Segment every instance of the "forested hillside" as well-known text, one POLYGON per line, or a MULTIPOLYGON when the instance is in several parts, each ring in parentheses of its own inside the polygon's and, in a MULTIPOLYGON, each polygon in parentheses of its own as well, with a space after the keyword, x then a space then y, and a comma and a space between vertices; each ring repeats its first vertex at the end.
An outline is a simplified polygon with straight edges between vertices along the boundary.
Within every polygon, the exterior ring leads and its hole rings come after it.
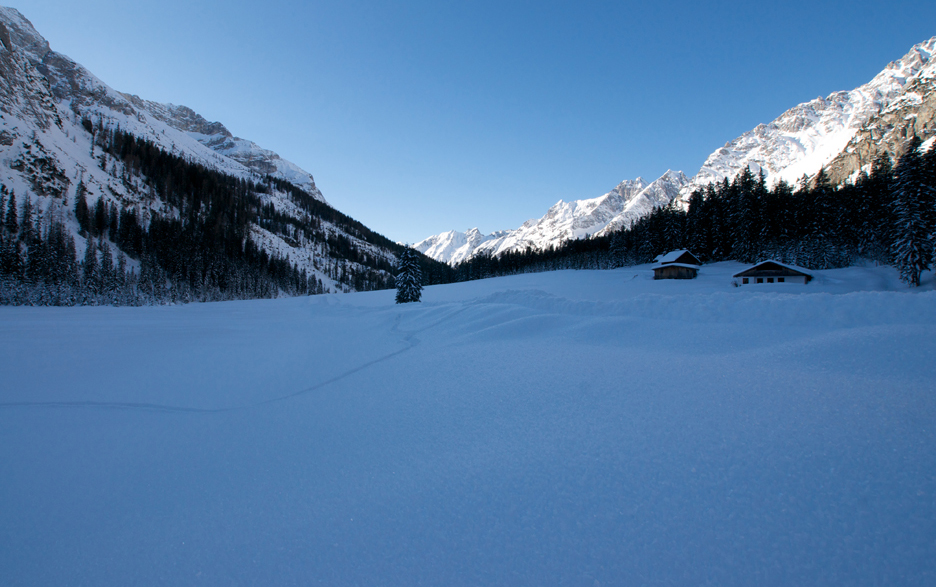
POLYGON ((918 285, 920 273, 932 266, 936 241, 936 148, 924 149, 916 137, 905 146, 905 153, 894 166, 886 154, 879 157, 869 174, 861 174, 855 183, 834 187, 823 170, 810 181, 804 177, 795 188, 781 180, 769 189, 763 175, 755 176, 747 167, 730 182, 726 179, 692 192, 686 209, 673 205, 657 209, 628 228, 600 238, 573 241, 545 251, 510 252, 497 257, 476 257, 455 267, 457 280, 548 270, 610 268, 651 262, 659 253, 687 247, 705 262, 732 260, 752 262, 769 258, 814 269, 844 267, 862 259, 895 266, 908 284, 918 285))
MULTIPOLYGON (((168 152, 154 144, 123 131, 92 123, 86 119, 83 125, 99 149, 100 166, 120 181, 129 192, 140 193, 151 203, 161 203, 165 214, 154 214, 147 208, 121 207, 98 198, 89 206, 81 181, 76 188, 73 207, 64 207, 64 197, 46 215, 36 210, 28 193, 19 196, 5 185, 0 188, 0 210, 4 210, 0 242, 0 303, 54 305, 95 304, 137 305, 154 303, 243 299, 322 293, 330 290, 323 280, 291 261, 288 254, 281 256, 257 245, 262 233, 271 234, 295 247, 313 251, 312 267, 349 292, 393 287, 392 259, 373 251, 403 251, 403 246, 392 242, 284 180, 269 176, 259 183, 221 173, 168 152), (87 244, 79 261, 79 246, 67 227, 73 219, 87 244), (274 191, 296 206, 288 214, 277 208, 270 196, 274 191)), ((449 280, 451 269, 422 256, 425 273, 432 280, 449 280)))

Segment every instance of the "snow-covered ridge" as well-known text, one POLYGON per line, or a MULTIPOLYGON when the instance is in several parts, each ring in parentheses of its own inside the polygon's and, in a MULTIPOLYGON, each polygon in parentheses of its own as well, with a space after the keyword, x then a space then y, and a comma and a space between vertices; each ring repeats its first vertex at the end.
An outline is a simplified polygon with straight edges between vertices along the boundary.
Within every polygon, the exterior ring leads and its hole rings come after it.
MULTIPOLYGON (((102 151, 100 128, 118 129, 150 142, 175 155, 232 176, 262 183, 267 173, 291 182, 323 202, 311 176, 292 164, 250 142, 232 137, 222 124, 209 122, 186 107, 156 104, 115 91, 76 62, 54 51, 23 15, 13 8, 0 7, 0 182, 15 193, 20 203, 27 194, 37 215, 44 223, 53 218, 62 222, 75 237, 79 258, 84 252, 87 240, 80 234, 73 210, 80 185, 90 206, 101 200, 119 210, 133 209, 144 225, 155 217, 178 218, 181 211, 160 199, 139 173, 102 151)), ((328 291, 348 290, 348 284, 337 284, 338 265, 364 270, 351 261, 337 260, 327 242, 276 233, 254 224, 249 231, 253 241, 271 255, 286 259, 322 282, 328 291)), ((314 218, 294 201, 290 193, 269 187, 257 197, 305 225, 315 224, 317 232, 351 240, 355 249, 371 259, 396 260, 392 251, 365 241, 329 220, 314 218)))
POLYGON ((40 35, 26 18, 14 8, 0 7, 0 21, 8 33, 13 49, 24 56, 35 69, 46 78, 56 105, 93 120, 100 118, 111 120, 125 130, 225 173, 243 176, 261 176, 269 174, 291 182, 321 201, 325 201, 309 173, 271 151, 262 148, 250 141, 234 137, 221 123, 210 123, 187 107, 156 103, 116 91, 75 61, 52 50, 47 40, 40 35), (178 132, 167 133, 167 128, 178 132))
POLYGON ((569 240, 585 238, 594 235, 603 235, 619 228, 628 226, 657 207, 664 206, 674 199, 688 179, 681 171, 667 171, 664 175, 648 185, 642 177, 624 181, 607 193, 596 198, 566 202, 561 200, 551 207, 543 217, 529 220, 517 229, 496 232, 490 235, 483 235, 476 228, 463 233, 451 231, 432 236, 416 244, 414 248, 439 261, 455 264, 480 254, 499 255, 508 251, 543 250, 569 240))
POLYGON ((834 182, 843 182, 860 169, 867 169, 879 152, 897 155, 906 139, 914 134, 928 139, 936 130, 936 37, 915 46, 902 58, 889 64, 869 82, 851 91, 839 91, 790 108, 770 123, 761 124, 713 152, 691 180, 678 172, 669 172, 648 186, 640 179, 624 183, 599 198, 556 203, 541 219, 529 221, 519 228, 485 236, 475 230, 464 233, 450 232, 432 236, 414 246, 439 261, 456 263, 481 253, 499 254, 528 248, 543 249, 574 239, 596 234, 603 235, 631 224, 654 209, 676 200, 685 204, 692 191, 709 183, 733 178, 746 166, 756 173, 762 171, 771 185, 781 179, 794 185, 803 176, 812 177, 825 166, 834 182))
POLYGON ((681 197, 685 199, 695 189, 711 182, 733 177, 745 167, 750 167, 755 173, 762 170, 770 183, 782 180, 792 184, 804 176, 811 177, 845 150, 852 139, 880 113, 890 108, 900 100, 910 98, 904 92, 916 78, 931 77, 936 66, 936 36, 927 41, 916 45, 902 58, 889 64, 869 82, 851 91, 840 91, 793 107, 768 124, 762 124, 731 141, 711 154, 689 184, 682 189, 681 197))
POLYGON ((277 153, 263 148, 251 141, 236 137, 220 122, 210 122, 186 106, 159 103, 146 100, 134 95, 121 94, 136 106, 169 125, 184 132, 202 144, 260 174, 264 175, 268 174, 288 181, 301 188, 320 201, 325 202, 325 198, 316 186, 312 175, 293 163, 280 157, 277 153))
POLYGON ((413 246, 417 249, 432 258, 446 262, 454 265, 470 258, 477 249, 485 242, 498 238, 495 234, 489 235, 483 235, 476 227, 465 232, 449 231, 428 238, 413 246))
POLYGON ((924 59, 926 50, 930 49, 930 57, 919 73, 905 84, 903 93, 889 103, 852 137, 847 146, 825 167, 831 180, 835 183, 854 179, 859 171, 869 172, 872 164, 880 155, 885 154, 894 160, 903 154, 908 139, 915 135, 930 144, 936 132, 936 59, 931 58, 935 38, 919 49, 920 59, 924 59))

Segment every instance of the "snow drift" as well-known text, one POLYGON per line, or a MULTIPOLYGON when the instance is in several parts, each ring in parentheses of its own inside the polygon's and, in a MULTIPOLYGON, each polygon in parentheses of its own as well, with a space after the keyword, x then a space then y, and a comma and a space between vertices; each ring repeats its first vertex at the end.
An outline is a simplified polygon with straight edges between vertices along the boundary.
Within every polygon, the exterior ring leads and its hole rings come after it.
POLYGON ((936 386, 932 374, 935 284, 930 273, 917 291, 906 292, 890 267, 819 271, 810 285, 745 289, 729 284, 737 263, 703 266, 697 281, 654 281, 648 267, 526 275, 425 288, 422 304, 393 305, 393 292, 142 308, 0 308, 0 468, 0 572, 8 585, 56 584, 599 585, 670 584, 681 585, 932 584, 936 577, 932 548, 936 527, 936 386))

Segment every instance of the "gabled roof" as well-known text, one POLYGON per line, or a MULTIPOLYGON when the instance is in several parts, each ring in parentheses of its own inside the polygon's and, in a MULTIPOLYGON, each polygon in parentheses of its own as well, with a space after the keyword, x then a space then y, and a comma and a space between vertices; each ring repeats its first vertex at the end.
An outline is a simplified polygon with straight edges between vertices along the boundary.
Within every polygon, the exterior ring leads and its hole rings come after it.
POLYGON ((669 252, 656 258, 655 261, 662 265, 676 263, 680 263, 696 265, 701 265, 701 261, 693 254, 689 251, 684 249, 669 252))
POLYGON ((787 275, 801 275, 811 279, 812 275, 809 271, 801 267, 785 264, 775 260, 770 259, 756 264, 749 268, 734 275, 733 277, 743 277, 755 275, 765 275, 769 273, 782 276, 787 275))
POLYGON ((669 267, 679 267, 698 270, 700 267, 699 265, 683 263, 677 263, 663 263, 652 266, 651 269, 655 270, 664 268, 669 267))

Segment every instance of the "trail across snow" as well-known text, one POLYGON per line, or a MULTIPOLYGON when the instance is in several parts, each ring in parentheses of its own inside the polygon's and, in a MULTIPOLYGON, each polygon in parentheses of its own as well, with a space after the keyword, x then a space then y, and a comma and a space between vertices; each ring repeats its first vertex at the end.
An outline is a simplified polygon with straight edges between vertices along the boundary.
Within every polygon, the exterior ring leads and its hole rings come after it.
POLYGON ((730 275, 741 267, 728 263, 705 266, 695 282, 653 281, 647 266, 600 272, 556 272, 426 288, 423 304, 393 305, 393 292, 149 308, 0 308, 0 576, 7 585, 710 585, 930 585, 936 576, 936 386, 933 367, 936 296, 932 274, 918 291, 907 292, 889 268, 864 268, 819 272, 812 284, 771 288, 731 287, 730 275))

